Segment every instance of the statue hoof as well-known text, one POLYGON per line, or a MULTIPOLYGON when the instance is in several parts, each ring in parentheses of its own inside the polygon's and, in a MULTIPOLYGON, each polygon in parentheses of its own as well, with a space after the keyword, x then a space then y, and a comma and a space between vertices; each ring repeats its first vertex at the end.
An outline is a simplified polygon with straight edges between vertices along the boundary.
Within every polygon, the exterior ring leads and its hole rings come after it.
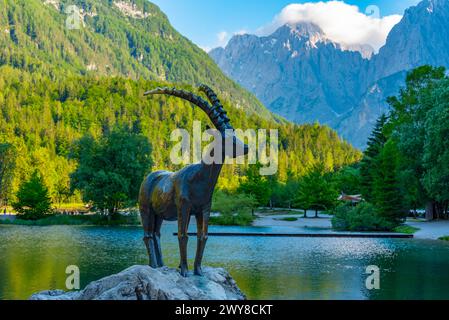
POLYGON ((183 272, 181 271, 180 273, 182 277, 187 278, 188 278, 188 272, 183 272))
POLYGON ((187 278, 188 276, 188 269, 186 268, 181 268, 180 273, 182 277, 187 278))
POLYGON ((199 268, 195 268, 194 273, 194 275, 199 276, 203 276, 203 272, 200 266, 199 268))

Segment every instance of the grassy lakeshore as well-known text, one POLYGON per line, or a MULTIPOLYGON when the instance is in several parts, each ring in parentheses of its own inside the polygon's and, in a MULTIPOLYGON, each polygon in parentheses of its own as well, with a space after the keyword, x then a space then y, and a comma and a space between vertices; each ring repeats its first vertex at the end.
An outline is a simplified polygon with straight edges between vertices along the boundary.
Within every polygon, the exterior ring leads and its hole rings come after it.
POLYGON ((397 233, 408 234, 414 234, 420 230, 419 228, 414 227, 406 225, 401 225, 403 226, 395 227, 393 231, 397 233))
POLYGON ((64 225, 107 226, 137 226, 141 224, 140 219, 137 215, 133 215, 125 216, 121 215, 110 219, 107 216, 94 214, 96 215, 82 215, 78 216, 58 215, 52 215, 42 219, 36 220, 25 220, 18 218, 11 220, 0 220, 0 225, 12 225, 35 226, 43 226, 64 225))
MULTIPOLYGON (((141 224, 140 216, 138 214, 122 215, 110 219, 108 216, 96 214, 71 216, 69 215, 64 215, 56 214, 37 220, 27 220, 21 219, 17 216, 12 219, 0 219, 0 225, 10 225, 33 226, 50 226, 63 225, 86 226, 140 226, 141 224)), ((255 218, 250 214, 244 214, 239 213, 232 215, 221 215, 217 217, 210 217, 210 225, 235 226, 247 226, 251 225, 255 218)))

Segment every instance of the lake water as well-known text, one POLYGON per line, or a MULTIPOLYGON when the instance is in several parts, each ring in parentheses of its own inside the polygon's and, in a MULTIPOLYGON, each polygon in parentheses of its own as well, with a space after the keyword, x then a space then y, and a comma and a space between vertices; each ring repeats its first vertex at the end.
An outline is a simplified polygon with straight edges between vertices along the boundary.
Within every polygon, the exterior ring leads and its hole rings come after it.
MULTIPOLYGON (((232 275, 243 292, 251 299, 449 299, 449 243, 404 239, 342 239, 320 238, 210 237, 206 250, 204 265, 226 268, 232 275), (366 267, 372 265, 380 266, 381 274, 381 289, 372 291, 366 289, 366 267)), ((82 287, 94 280, 119 272, 132 265, 147 263, 147 256, 142 239, 142 230, 136 227, 111 228, 60 226, 42 227, 0 226, 0 299, 25 299, 35 292, 48 289, 64 288, 66 276, 65 270, 68 265, 76 265, 80 267, 82 287)), ((166 224, 163 229, 162 242, 166 263, 175 268, 179 263, 177 238, 171 234, 177 229, 175 224, 166 224)), ((211 232, 297 232, 302 230, 287 228, 269 228, 211 227, 211 232)), ((191 265, 195 253, 196 240, 193 236, 189 242, 189 255, 191 265)))

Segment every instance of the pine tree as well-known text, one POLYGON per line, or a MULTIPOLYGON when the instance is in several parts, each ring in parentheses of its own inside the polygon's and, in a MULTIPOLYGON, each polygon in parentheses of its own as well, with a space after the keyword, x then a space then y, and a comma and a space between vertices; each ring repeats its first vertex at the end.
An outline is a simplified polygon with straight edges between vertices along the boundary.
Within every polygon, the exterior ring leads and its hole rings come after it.
POLYGON ((43 218, 46 214, 51 213, 51 208, 52 204, 47 187, 45 185, 41 176, 36 169, 28 181, 22 183, 17 194, 17 202, 13 203, 13 208, 21 215, 20 218, 27 220, 37 220, 43 218))
POLYGON ((372 171, 374 162, 381 152, 387 140, 387 138, 384 133, 384 128, 388 120, 387 116, 384 113, 377 121, 374 129, 368 141, 368 145, 363 158, 361 162, 360 168, 361 186, 363 196, 366 200, 371 201, 373 194, 373 175, 372 171))
POLYGON ((393 142, 389 141, 385 145, 381 152, 375 160, 371 169, 371 173, 373 176, 373 202, 379 215, 394 225, 400 224, 405 216, 404 213, 404 200, 398 180, 397 175, 397 166, 398 162, 397 157, 397 149, 393 142))

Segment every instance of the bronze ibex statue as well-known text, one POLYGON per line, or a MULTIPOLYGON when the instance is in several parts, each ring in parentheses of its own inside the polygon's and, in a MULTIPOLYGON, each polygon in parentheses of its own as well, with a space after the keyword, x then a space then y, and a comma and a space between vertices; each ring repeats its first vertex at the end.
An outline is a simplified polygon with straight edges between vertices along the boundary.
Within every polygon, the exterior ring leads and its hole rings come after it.
POLYGON ((145 96, 151 95, 162 94, 173 96, 186 100, 203 110, 208 116, 215 127, 221 135, 221 149, 221 157, 213 157, 220 159, 211 163, 206 163, 203 158, 201 163, 190 165, 175 173, 164 171, 154 172, 147 177, 142 184, 139 197, 140 210, 144 232, 144 241, 147 248, 151 267, 155 268, 164 266, 160 241, 160 231, 163 221, 178 221, 178 236, 180 252, 180 271, 182 276, 187 277, 188 271, 187 253, 188 231, 191 216, 195 215, 197 226, 197 248, 194 266, 194 275, 202 275, 201 265, 204 251, 208 237, 208 229, 213 193, 226 156, 234 158, 248 154, 248 146, 238 139, 228 117, 215 93, 208 86, 202 85, 198 88, 206 95, 211 104, 199 96, 186 91, 169 88, 159 88, 145 93, 145 96), (232 150, 228 150, 230 145, 232 145, 232 150))

